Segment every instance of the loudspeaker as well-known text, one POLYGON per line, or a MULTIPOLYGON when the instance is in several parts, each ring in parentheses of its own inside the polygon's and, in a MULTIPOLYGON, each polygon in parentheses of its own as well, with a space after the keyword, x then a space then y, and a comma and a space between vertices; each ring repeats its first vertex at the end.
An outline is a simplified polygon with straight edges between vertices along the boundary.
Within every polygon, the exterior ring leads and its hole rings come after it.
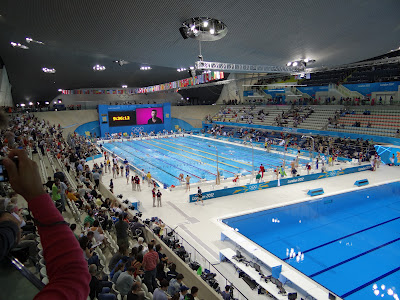
POLYGON ((180 33, 184 39, 188 39, 189 36, 187 34, 187 28, 183 27, 180 27, 179 30, 180 33))

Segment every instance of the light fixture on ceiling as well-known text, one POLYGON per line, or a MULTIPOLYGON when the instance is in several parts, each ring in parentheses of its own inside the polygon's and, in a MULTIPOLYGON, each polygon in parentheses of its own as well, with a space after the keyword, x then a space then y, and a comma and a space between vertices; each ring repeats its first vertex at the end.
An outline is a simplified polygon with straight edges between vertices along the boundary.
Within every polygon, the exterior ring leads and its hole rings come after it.
POLYGON ((189 67, 190 70, 194 70, 195 68, 192 66, 189 67))
POLYGON ((312 63, 314 63, 316 60, 308 58, 304 59, 300 59, 292 62, 288 62, 286 65, 286 66, 299 67, 303 67, 303 68, 307 66, 307 64, 312 63))
POLYGON ((185 68, 178 68, 177 70, 178 72, 182 72, 188 70, 185 68))
POLYGON ((179 30, 183 38, 186 39, 190 37, 196 39, 200 41, 214 41, 218 40, 222 38, 226 35, 228 30, 226 25, 221 21, 212 18, 204 17, 194 17, 196 18, 191 18, 182 23, 182 25, 179 30))
POLYGON ((29 105, 32 106, 33 104, 33 102, 29 102, 29 105))
POLYGON ((53 68, 49 68, 43 67, 42 70, 45 74, 46 73, 52 74, 56 73, 56 70, 53 68))
POLYGON ((47 105, 49 105, 49 102, 47 101, 44 103, 47 105))
POLYGON ((23 49, 26 50, 30 48, 26 46, 19 43, 14 42, 10 42, 11 46, 17 48, 23 49))
POLYGON ((64 90, 62 89, 58 89, 58 92, 62 92, 64 90))
POLYGON ((129 62, 125 60, 119 59, 121 60, 116 60, 112 62, 116 63, 122 67, 123 65, 128 64, 129 64, 129 62))
POLYGON ((23 103, 20 104, 21 107, 25 107, 25 104, 23 103))
POLYGON ((98 64, 94 66, 93 67, 93 71, 104 71, 106 69, 105 66, 103 66, 98 64))
POLYGON ((129 86, 125 85, 120 86, 123 88, 127 88, 129 86))
POLYGON ((140 70, 151 70, 151 67, 149 66, 144 66, 140 67, 140 70))
POLYGON ((34 43, 44 45, 44 43, 40 41, 34 40, 32 38, 26 37, 25 39, 27 43, 32 43, 30 42, 34 43))

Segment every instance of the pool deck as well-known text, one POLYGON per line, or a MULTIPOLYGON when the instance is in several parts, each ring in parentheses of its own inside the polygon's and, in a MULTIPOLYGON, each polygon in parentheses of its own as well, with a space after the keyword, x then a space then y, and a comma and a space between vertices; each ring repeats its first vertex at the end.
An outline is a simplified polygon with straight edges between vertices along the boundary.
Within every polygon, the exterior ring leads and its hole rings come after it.
MULTIPOLYGON (((162 207, 152 207, 152 201, 151 188, 144 182, 141 192, 131 191, 131 185, 126 183, 125 176, 114 180, 114 194, 124 194, 124 199, 138 199, 141 203, 141 210, 144 218, 158 217, 171 227, 191 244, 212 263, 219 263, 219 250, 227 248, 226 242, 221 241, 221 232, 229 228, 218 220, 241 214, 309 200, 314 198, 306 194, 309 189, 323 188, 326 196, 351 191, 400 180, 400 168, 382 165, 375 172, 367 171, 300 183, 242 194, 212 199, 204 201, 204 206, 188 202, 189 193, 184 190, 177 190, 173 191, 163 190, 162 207), (370 184, 363 187, 355 187, 354 182, 361 179, 368 179, 370 184)), ((112 174, 106 173, 102 179, 107 187, 112 174)), ((192 187, 192 194, 197 191, 192 187)), ((95 161, 101 162, 101 158, 95 161)), ((89 165, 93 165, 92 160, 89 165)))

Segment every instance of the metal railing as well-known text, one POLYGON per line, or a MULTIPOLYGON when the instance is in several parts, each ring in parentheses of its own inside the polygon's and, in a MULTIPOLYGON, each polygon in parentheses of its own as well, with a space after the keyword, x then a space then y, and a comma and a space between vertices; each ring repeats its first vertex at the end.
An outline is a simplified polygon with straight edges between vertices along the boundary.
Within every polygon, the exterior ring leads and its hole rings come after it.
MULTIPOLYGON (((179 240, 179 244, 184 247, 185 251, 189 254, 190 260, 192 262, 197 262, 201 266, 203 271, 206 269, 210 271, 211 273, 215 273, 216 275, 215 279, 217 280, 222 292, 227 284, 228 285, 233 286, 234 290, 233 289, 234 298, 240 300, 249 300, 237 287, 233 285, 231 281, 224 276, 215 266, 220 263, 212 263, 203 255, 190 243, 178 233, 173 229, 167 225, 165 225, 163 236, 167 236, 168 233, 173 232, 174 237, 179 240)), ((157 235, 153 231, 153 236, 157 235)))

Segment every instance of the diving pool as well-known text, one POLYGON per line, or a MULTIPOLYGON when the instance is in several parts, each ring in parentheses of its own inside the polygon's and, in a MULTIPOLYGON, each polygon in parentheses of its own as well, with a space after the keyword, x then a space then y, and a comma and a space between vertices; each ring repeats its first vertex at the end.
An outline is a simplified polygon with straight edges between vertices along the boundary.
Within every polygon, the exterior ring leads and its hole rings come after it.
MULTIPOLYGON (((192 184, 202 179, 211 180, 215 180, 217 171, 217 150, 218 152, 218 166, 221 176, 228 178, 240 173, 244 175, 251 174, 252 164, 252 148, 197 137, 187 136, 185 137, 170 137, 154 139, 104 143, 104 148, 127 160, 136 167, 145 171, 150 171, 152 177, 168 186, 180 184, 179 178, 179 174, 190 175, 192 184)), ((266 169, 273 168, 282 164, 284 158, 284 154, 276 153, 268 153, 264 150, 254 148, 254 169, 257 170, 262 163, 266 169)), ((286 155, 286 163, 288 164, 295 157, 286 155)), ((300 159, 301 165, 308 162, 304 159, 300 159)))
POLYGON ((399 300, 400 287, 400 183, 396 182, 379 186, 317 199, 300 203, 225 219, 223 222, 251 240, 341 297, 350 300, 361 300, 382 298, 399 300))

